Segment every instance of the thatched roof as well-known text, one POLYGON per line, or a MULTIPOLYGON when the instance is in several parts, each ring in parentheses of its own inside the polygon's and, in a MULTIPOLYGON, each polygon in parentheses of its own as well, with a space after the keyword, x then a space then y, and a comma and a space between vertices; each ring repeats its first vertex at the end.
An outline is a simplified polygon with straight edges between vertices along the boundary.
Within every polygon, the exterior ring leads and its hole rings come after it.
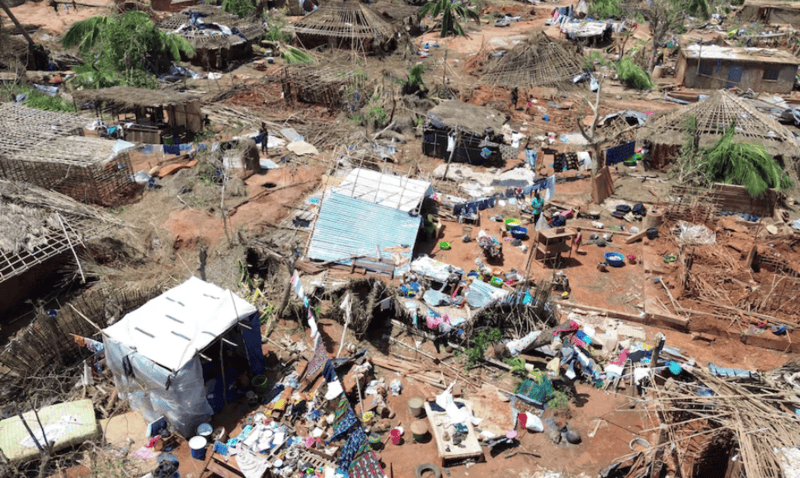
POLYGON ((759 111, 744 100, 725 90, 718 90, 707 99, 686 107, 678 108, 648 122, 637 134, 637 138, 649 140, 657 144, 683 144, 685 136, 685 125, 688 118, 696 117, 699 146, 709 146, 717 142, 735 120, 736 128, 733 142, 758 144, 764 146, 770 154, 800 158, 800 147, 789 129, 759 111))
POLYGON ((542 32, 538 32, 526 40, 518 44, 495 62, 487 67, 486 72, 479 81, 483 84, 494 86, 501 86, 509 88, 518 87, 522 88, 544 86, 553 86, 571 84, 573 78, 583 73, 584 69, 581 63, 579 55, 567 49, 559 42, 550 38, 542 32))
POLYGON ((262 22, 252 22, 222 11, 220 7, 208 5, 194 5, 170 16, 158 23, 158 28, 171 32, 175 32, 186 38, 195 49, 213 49, 232 46, 251 41, 266 34, 266 29, 262 22), (205 26, 199 28, 191 24, 191 15, 199 16, 198 20, 205 26), (224 26, 231 30, 231 34, 226 34, 218 25, 224 26))
POLYGON ((301 20, 294 24, 295 34, 304 35, 361 40, 371 40, 378 38, 383 41, 393 36, 395 30, 387 21, 369 7, 355 0, 347 0, 343 2, 337 1, 324 4, 301 20))
POLYGON ((1 103, 0 108, 0 155, 9 155, 26 150, 35 144, 41 144, 60 137, 83 134, 83 127, 92 120, 77 114, 52 112, 30 108, 17 103, 1 103))
POLYGON ((86 167, 105 163, 114 158, 113 149, 115 145, 115 141, 95 137, 69 136, 55 139, 48 142, 31 144, 30 148, 8 155, 9 159, 33 162, 52 163, 59 163, 79 167, 86 167))
POLYGON ((499 134, 508 117, 499 111, 491 108, 473 105, 455 100, 449 100, 441 103, 435 107, 428 111, 428 116, 429 122, 439 123, 454 130, 459 129, 463 131, 477 135, 483 135, 486 128, 492 128, 495 134, 499 134))
POLYGON ((3 232, 0 236, 0 282, 16 275, 24 273, 29 268, 68 250, 71 244, 77 248, 82 242, 99 237, 110 225, 120 223, 96 208, 82 204, 68 197, 58 193, 22 183, 0 180, 0 228, 3 232))
POLYGON ((94 102, 103 104, 107 107, 122 111, 132 110, 138 107, 165 107, 190 103, 200 100, 200 96, 192 93, 185 93, 166 90, 153 90, 119 86, 115 87, 98 89, 86 89, 73 92, 73 98, 78 103, 94 102))

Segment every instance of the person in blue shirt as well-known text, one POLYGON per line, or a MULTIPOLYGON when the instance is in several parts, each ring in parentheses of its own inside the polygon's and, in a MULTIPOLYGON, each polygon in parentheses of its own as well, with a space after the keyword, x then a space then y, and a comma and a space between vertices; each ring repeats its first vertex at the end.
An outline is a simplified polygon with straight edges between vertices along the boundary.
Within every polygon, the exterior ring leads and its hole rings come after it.
POLYGON ((541 214, 544 202, 540 196, 538 190, 534 192, 534 197, 532 200, 532 212, 534 220, 533 222, 534 226, 537 224, 541 214))

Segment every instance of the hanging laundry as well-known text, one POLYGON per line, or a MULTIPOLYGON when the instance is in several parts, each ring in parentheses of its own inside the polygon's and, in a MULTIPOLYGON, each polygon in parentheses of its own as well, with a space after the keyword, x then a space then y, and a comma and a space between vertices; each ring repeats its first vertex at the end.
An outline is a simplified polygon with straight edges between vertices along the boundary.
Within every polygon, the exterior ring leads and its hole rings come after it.
POLYGON ((605 161, 606 165, 613 165, 631 158, 635 153, 635 141, 633 141, 622 145, 606 149, 606 159, 605 161))
POLYGON ((452 135, 448 135, 447 139, 448 143, 446 152, 452 152, 455 148, 455 139, 452 135))

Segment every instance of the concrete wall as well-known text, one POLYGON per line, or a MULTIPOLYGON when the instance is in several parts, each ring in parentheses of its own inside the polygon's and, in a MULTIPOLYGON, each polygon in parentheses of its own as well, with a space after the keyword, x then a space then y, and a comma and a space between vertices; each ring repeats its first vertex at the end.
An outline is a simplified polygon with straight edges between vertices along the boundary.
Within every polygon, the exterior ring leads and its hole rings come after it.
POLYGON ((699 72, 696 59, 689 59, 680 54, 676 66, 676 78, 682 85, 690 88, 707 89, 722 89, 736 86, 745 90, 749 88, 757 92, 761 91, 771 93, 791 93, 794 84, 797 65, 791 64, 760 63, 737 60, 704 60, 699 72), (737 82, 732 82, 728 80, 731 70, 736 67, 742 67, 741 81, 737 82), (778 80, 767 80, 763 79, 766 70, 779 70, 778 80), (704 73, 706 65, 710 65, 710 75, 704 73))

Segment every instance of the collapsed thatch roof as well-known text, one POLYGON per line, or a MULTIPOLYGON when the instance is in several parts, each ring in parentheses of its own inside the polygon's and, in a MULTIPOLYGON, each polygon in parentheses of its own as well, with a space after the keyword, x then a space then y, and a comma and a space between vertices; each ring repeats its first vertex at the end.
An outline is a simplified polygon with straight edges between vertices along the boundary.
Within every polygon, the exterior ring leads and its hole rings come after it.
POLYGON ((297 34, 330 38, 328 37, 362 40, 372 40, 377 38, 383 41, 393 36, 394 28, 378 14, 369 7, 354 0, 348 0, 343 2, 325 3, 301 20, 294 24, 294 30, 297 34))
POLYGON ((473 105, 455 100, 449 100, 441 103, 435 107, 428 111, 428 119, 434 121, 454 130, 458 129, 478 136, 483 135, 486 128, 492 128, 495 134, 499 134, 503 126, 508 119, 506 115, 494 109, 486 107, 473 105))
POLYGON ((518 44, 493 64, 488 66, 487 71, 482 77, 480 82, 489 86, 522 87, 552 86, 572 83, 572 79, 582 73, 583 69, 580 58, 577 54, 567 50, 561 43, 550 38, 542 32, 538 32, 526 40, 518 44))
POLYGON ((637 138, 649 140, 657 144, 683 144, 685 136, 685 126, 688 119, 692 117, 696 118, 697 130, 700 146, 709 146, 717 142, 734 121, 737 128, 733 141, 740 143, 752 143, 764 146, 771 155, 800 158, 800 147, 789 129, 759 111, 744 100, 725 90, 718 90, 705 100, 684 108, 678 108, 648 122, 637 134, 637 138))
POLYGON ((23 161, 46 163, 58 163, 78 167, 87 167, 97 165, 102 165, 115 157, 114 151, 115 141, 95 137, 70 136, 61 138, 56 138, 49 142, 31 144, 30 148, 8 155, 8 159, 23 161))
POLYGON ((200 96, 192 93, 185 93, 166 90, 153 90, 119 86, 107 88, 75 91, 73 95, 74 100, 79 103, 91 102, 102 103, 107 107, 122 111, 129 111, 139 107, 166 107, 191 103, 200 100, 200 96))
POLYGON ((191 45, 197 49, 214 49, 233 46, 251 41, 265 34, 267 30, 261 22, 252 22, 222 11, 220 7, 208 5, 194 5, 170 16, 158 23, 158 28, 171 32, 175 32, 187 39, 191 45), (198 25, 193 25, 191 19, 194 15, 198 20, 198 25), (228 28, 230 33, 226 32, 220 25, 228 28))
POLYGON ((0 103, 0 155, 11 155, 26 150, 35 144, 41 144, 60 137, 75 135, 82 135, 84 126, 91 121, 77 114, 52 112, 30 108, 18 103, 0 103))
POLYGON ((61 253, 69 249, 71 244, 76 247, 83 242, 98 237, 112 224, 120 224, 116 220, 96 208, 82 204, 62 194, 22 183, 0 180, 0 228, 3 232, 0 236, 0 282, 24 272, 29 268, 61 253))

